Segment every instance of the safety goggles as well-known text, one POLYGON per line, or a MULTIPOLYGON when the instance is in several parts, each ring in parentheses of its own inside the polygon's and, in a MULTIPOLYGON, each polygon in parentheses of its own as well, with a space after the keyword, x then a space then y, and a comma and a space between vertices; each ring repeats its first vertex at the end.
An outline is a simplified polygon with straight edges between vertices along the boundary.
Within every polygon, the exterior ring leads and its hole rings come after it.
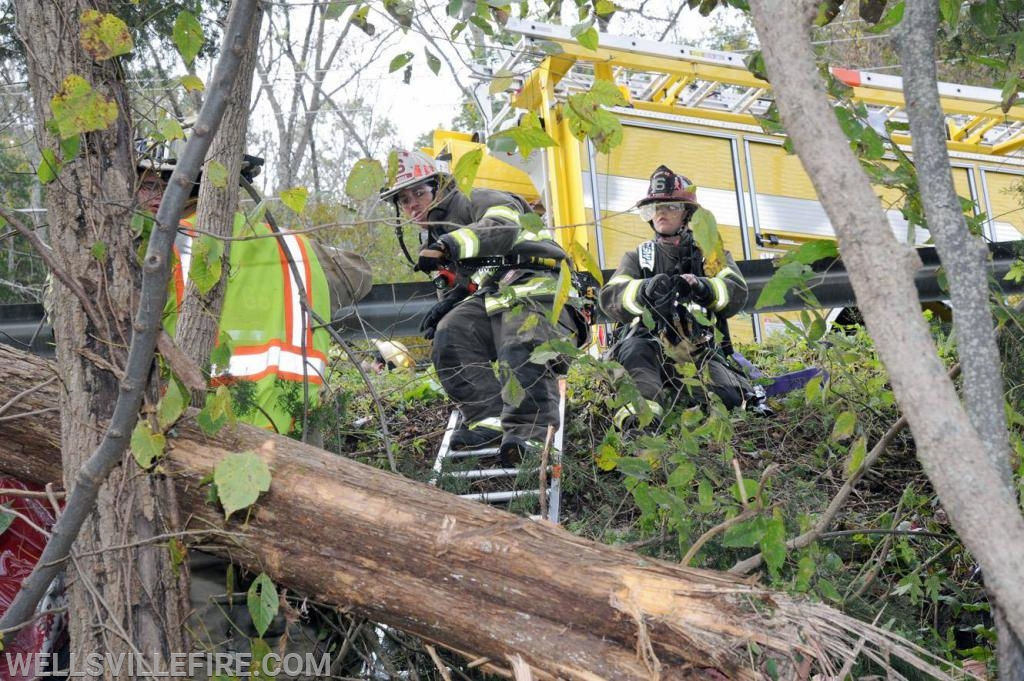
POLYGON ((652 221, 658 211, 672 214, 684 211, 688 203, 680 201, 670 201, 668 202, 658 202, 645 204, 639 207, 639 214, 642 219, 646 221, 652 221))

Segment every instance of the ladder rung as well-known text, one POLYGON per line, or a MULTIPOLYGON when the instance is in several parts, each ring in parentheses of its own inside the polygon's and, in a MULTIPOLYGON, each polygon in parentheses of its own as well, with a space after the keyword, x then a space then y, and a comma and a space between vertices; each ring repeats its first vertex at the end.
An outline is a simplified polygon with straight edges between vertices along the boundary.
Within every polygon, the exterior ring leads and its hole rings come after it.
MULTIPOLYGON (((456 471, 450 471, 443 474, 447 477, 467 479, 485 479, 501 477, 509 477, 516 476, 523 470, 518 468, 492 468, 490 469, 480 469, 456 471)), ((538 469, 533 469, 527 473, 536 473, 538 469)))
POLYGON ((488 447, 487 448, 460 450, 450 450, 446 453, 444 458, 462 458, 474 456, 480 456, 497 455, 501 452, 499 447, 488 447))
POLYGON ((458 495, 462 498, 474 500, 490 503, 509 501, 521 497, 529 495, 538 495, 540 490, 534 489, 532 490, 519 490, 477 493, 463 494, 458 495))

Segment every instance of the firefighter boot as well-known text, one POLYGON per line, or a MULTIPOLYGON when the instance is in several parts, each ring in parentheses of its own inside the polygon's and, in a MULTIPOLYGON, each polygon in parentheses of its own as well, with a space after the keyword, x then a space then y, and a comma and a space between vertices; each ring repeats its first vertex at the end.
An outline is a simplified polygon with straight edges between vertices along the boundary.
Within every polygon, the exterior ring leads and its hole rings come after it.
POLYGON ((451 448, 455 450, 473 450, 496 446, 502 438, 502 430, 499 419, 489 419, 461 425, 452 435, 450 442, 451 448))

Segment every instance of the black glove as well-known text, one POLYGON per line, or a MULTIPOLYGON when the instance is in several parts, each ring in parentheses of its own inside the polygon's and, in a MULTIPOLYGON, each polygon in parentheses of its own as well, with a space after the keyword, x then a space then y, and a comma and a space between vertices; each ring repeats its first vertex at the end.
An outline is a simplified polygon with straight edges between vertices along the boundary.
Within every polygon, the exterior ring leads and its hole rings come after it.
POLYGON ((426 340, 433 340, 437 326, 443 317, 454 308, 454 306, 460 302, 469 295, 469 291, 467 287, 463 286, 457 286, 446 293, 439 302, 432 307, 428 312, 421 323, 420 330, 426 340))
POLYGON ((420 250, 417 262, 413 268, 413 271, 419 271, 427 273, 435 271, 439 269, 441 265, 449 260, 446 248, 443 243, 437 241, 420 250))
POLYGON ((645 280, 640 296, 642 304, 650 310, 655 315, 656 319, 667 321, 671 320, 673 306, 676 296, 676 284, 669 275, 662 273, 645 280))
POLYGON ((713 296, 711 287, 706 277, 698 277, 692 274, 684 274, 680 276, 679 285, 680 298, 684 300, 689 300, 699 305, 706 307, 712 302, 713 296))

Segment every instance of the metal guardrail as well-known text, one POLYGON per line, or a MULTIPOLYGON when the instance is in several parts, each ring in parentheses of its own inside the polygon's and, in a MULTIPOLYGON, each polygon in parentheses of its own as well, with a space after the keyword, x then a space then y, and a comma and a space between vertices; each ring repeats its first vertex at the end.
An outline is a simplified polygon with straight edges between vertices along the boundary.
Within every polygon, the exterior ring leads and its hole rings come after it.
MULTIPOLYGON (((436 291, 430 282, 374 285, 368 295, 357 304, 339 309, 334 314, 332 324, 344 338, 351 340, 418 336, 420 321, 436 301, 436 291)), ((0 305, 0 341, 46 355, 52 355, 52 330, 45 321, 42 306, 35 304, 0 305)), ((839 259, 817 263, 814 267, 813 291, 824 308, 839 308, 856 306, 856 301, 846 270, 839 259)), ((774 266, 770 260, 739 261, 738 265, 748 284, 749 292, 745 312, 768 312, 803 309, 807 306, 791 294, 782 305, 755 310, 754 306, 762 290, 774 272, 774 266)), ((940 261, 934 247, 918 248, 923 267, 914 276, 921 302, 941 301, 948 298, 939 283, 940 261)), ((1024 241, 990 244, 991 258, 989 268, 994 282, 1006 293, 1024 292, 1024 287, 1002 279, 1017 257, 1024 257, 1024 241)), ((607 280, 613 272, 609 270, 604 273, 607 280)))

